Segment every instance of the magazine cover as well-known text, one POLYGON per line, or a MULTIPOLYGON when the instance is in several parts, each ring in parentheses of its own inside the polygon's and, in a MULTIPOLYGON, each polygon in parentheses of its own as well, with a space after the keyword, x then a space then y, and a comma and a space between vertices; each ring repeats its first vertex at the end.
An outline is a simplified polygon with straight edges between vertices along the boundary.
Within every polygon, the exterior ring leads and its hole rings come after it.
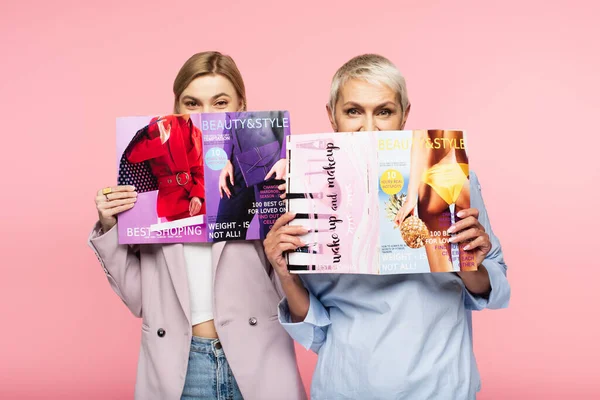
POLYGON ((376 218, 377 188, 369 178, 369 172, 377 170, 376 140, 374 136, 361 133, 342 133, 326 135, 300 135, 288 143, 287 203, 289 210, 296 213, 296 217, 290 224, 303 226, 312 231, 301 239, 308 245, 288 255, 288 267, 290 271, 300 272, 350 272, 377 273, 378 247, 377 240, 378 236, 377 225, 371 222, 376 218))
POLYGON ((285 202, 280 200, 277 186, 283 182, 286 170, 286 139, 291 130, 288 111, 261 111, 255 112, 221 113, 117 118, 118 185, 134 185, 138 193, 138 199, 134 208, 119 215, 118 231, 120 244, 204 242, 263 239, 279 216, 285 212, 285 202))
POLYGON ((290 271, 296 273, 345 273, 390 274, 463 271, 477 270, 473 256, 448 240, 451 236, 446 230, 457 220, 456 212, 470 207, 469 166, 464 132, 456 130, 413 130, 305 135, 290 137, 288 141, 288 209, 303 216, 292 223, 305 226, 312 231, 301 238, 309 245, 287 255, 290 271), (323 196, 315 187, 339 188, 342 201, 333 208, 331 202, 323 203, 322 198, 329 198, 327 192, 323 196), (316 158, 319 150, 327 163, 316 168, 310 165, 307 158, 316 158), (306 174, 317 177, 310 187, 306 183, 306 174), (328 218, 339 223, 326 225, 328 218), (336 167, 333 175, 326 168, 336 167))

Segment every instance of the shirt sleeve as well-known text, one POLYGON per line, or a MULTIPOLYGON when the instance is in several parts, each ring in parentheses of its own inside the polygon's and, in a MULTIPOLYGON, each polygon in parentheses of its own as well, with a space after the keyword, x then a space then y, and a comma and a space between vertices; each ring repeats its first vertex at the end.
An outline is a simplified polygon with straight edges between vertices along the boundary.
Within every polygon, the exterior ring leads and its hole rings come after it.
POLYGON ((491 288, 490 292, 487 296, 475 295, 464 288, 465 298, 465 307, 470 310, 482 310, 486 308, 493 309, 500 309, 508 307, 511 294, 511 289, 507 277, 507 267, 499 240, 493 232, 487 212, 482 198, 481 189, 477 176, 472 172, 470 172, 471 186, 471 207, 479 209, 479 221, 490 237, 492 248, 482 263, 488 272, 491 288))
POLYGON ((158 118, 153 118, 148 126, 148 135, 142 139, 132 147, 126 155, 127 159, 130 163, 139 163, 166 155, 167 153, 167 146, 162 143, 156 122, 158 118))
POLYGON ((313 294, 309 292, 309 300, 310 302, 309 309, 304 321, 295 323, 292 321, 286 297, 282 299, 278 306, 279 321, 284 328, 292 338, 306 349, 317 353, 325 341, 328 327, 331 323, 327 309, 322 304, 313 294))

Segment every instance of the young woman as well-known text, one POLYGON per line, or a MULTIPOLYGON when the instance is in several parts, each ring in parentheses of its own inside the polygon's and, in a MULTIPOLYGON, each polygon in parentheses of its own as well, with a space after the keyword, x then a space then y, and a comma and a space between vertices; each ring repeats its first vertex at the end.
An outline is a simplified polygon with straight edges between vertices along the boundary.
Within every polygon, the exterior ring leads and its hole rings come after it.
MULTIPOLYGON (((201 399, 261 400, 306 399, 298 370, 292 341, 277 321, 277 304, 282 296, 276 276, 266 259, 260 242, 222 242, 215 244, 186 244, 127 246, 118 244, 116 223, 118 214, 133 207, 137 198, 134 188, 127 186, 116 186, 99 190, 96 197, 99 220, 91 233, 89 242, 96 254, 113 289, 135 316, 143 319, 141 345, 135 393, 135 398, 140 400, 201 399)), ((183 66, 174 81, 175 113, 216 112, 239 111, 246 109, 245 87, 240 73, 232 59, 216 52, 194 54, 183 66)))
MULTIPOLYGON (((285 226, 294 216, 286 214, 279 219, 264 242, 266 254, 280 277, 287 298, 279 304, 279 320, 293 338, 306 348, 318 353, 318 361, 312 382, 311 397, 316 400, 323 399, 474 399, 480 385, 473 349, 471 326, 471 310, 508 307, 510 292, 500 244, 492 232, 477 178, 471 170, 471 207, 458 213, 461 220, 454 225, 455 241, 461 243, 472 240, 466 250, 475 257, 479 270, 474 272, 373 276, 326 274, 296 276, 289 274, 283 253, 303 245, 300 236, 308 232, 302 227, 285 226)), ((355 131, 398 130, 404 127, 410 108, 404 78, 392 63, 383 57, 375 55, 355 57, 339 69, 333 78, 330 101, 327 108, 334 131, 355 131)))

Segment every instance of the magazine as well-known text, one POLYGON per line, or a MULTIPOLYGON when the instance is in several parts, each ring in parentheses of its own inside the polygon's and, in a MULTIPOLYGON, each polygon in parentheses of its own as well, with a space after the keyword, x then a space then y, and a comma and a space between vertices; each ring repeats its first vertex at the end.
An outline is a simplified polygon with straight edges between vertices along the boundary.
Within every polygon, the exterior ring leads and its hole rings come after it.
POLYGON ((261 111, 257 112, 214 113, 117 118, 117 143, 118 185, 134 185, 138 194, 136 205, 130 210, 119 215, 118 231, 120 244, 208 242, 264 239, 277 218, 285 212, 285 202, 280 199, 280 192, 277 187, 284 182, 286 170, 286 139, 290 133, 290 120, 288 111, 261 111))
POLYGON ((470 184, 465 132, 457 130, 413 130, 299 135, 288 138, 287 209, 297 215, 290 225, 302 225, 310 231, 300 239, 307 245, 287 254, 288 269, 294 273, 332 273, 387 274, 469 271, 477 269, 473 254, 448 241, 452 235, 446 230, 458 220, 457 212, 470 207, 470 184))

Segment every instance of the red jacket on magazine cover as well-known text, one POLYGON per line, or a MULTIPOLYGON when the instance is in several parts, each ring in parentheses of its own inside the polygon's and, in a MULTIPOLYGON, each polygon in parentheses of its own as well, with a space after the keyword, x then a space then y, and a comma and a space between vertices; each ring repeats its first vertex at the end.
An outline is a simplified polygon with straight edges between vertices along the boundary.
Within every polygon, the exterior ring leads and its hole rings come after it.
POLYGON ((140 163, 148 160, 153 174, 157 179, 158 185, 157 212, 158 216, 173 220, 189 217, 190 200, 194 197, 198 197, 202 202, 202 207, 199 214, 206 214, 203 163, 202 139, 200 130, 193 125, 188 115, 171 116, 153 118, 148 127, 148 133, 133 146, 126 155, 127 159, 130 163, 140 163))

